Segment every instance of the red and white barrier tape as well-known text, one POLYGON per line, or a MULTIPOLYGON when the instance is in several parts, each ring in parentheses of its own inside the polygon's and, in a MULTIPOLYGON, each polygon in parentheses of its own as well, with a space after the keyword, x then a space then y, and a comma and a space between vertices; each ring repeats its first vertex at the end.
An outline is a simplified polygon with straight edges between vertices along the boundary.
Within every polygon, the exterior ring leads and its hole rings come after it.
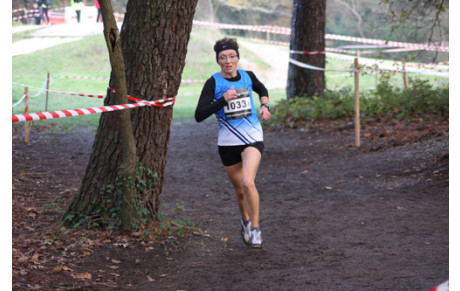
POLYGON ((444 52, 449 52, 449 47, 436 46, 432 46, 423 44, 411 43, 399 42, 382 40, 365 38, 346 36, 329 34, 325 34, 325 39, 341 40, 358 42, 363 43, 371 44, 382 45, 390 47, 398 47, 415 49, 424 50, 444 52))
POLYGON ((20 9, 16 9, 12 10, 12 13, 14 13, 22 11, 26 11, 26 9, 24 8, 18 8, 20 9))
MULTIPOLYGON (((442 46, 436 45, 430 45, 413 43, 399 42, 383 40, 356 37, 339 35, 329 34, 325 34, 325 39, 340 40, 357 42, 371 44, 375 44, 384 46, 389 47, 395 47, 425 50, 444 52, 449 52, 449 47, 442 46)), ((221 29, 237 29, 255 31, 266 32, 289 35, 291 34, 291 29, 289 28, 265 25, 264 26, 250 25, 223 24, 219 23, 214 23, 194 20, 193 23, 194 25, 201 26, 213 27, 221 29)))
POLYGON ((160 107, 166 107, 174 104, 175 100, 175 97, 157 100, 149 101, 141 100, 135 103, 124 104, 120 105, 112 105, 106 106, 77 109, 55 111, 35 113, 29 113, 13 115, 12 118, 12 122, 20 122, 36 120, 51 119, 66 117, 78 116, 85 115, 101 113, 121 110, 141 107, 145 106, 160 107))
MULTIPOLYGON (((61 76, 56 76, 54 77, 61 78, 76 79, 95 80, 110 80, 109 78, 95 77, 77 76, 73 75, 75 76, 59 75, 61 76)), ((206 81, 204 80, 183 80, 180 82, 184 84, 197 83, 201 83, 206 81)))
MULTIPOLYGON (((26 85, 20 83, 12 82, 13 84, 21 86, 41 90, 33 96, 30 96, 31 98, 39 96, 43 91, 65 95, 77 96, 82 97, 87 97, 101 99, 105 99, 106 96, 101 94, 93 94, 75 93, 65 92, 53 90, 45 89, 46 83, 46 79, 42 88, 35 87, 26 85)), ((66 78, 85 79, 106 80, 106 78, 91 77, 71 76, 58 76, 61 77, 66 78)), ((192 83, 205 82, 205 80, 183 80, 182 83, 192 83)), ((141 101, 143 100, 132 96, 128 96, 128 99, 135 102, 141 101)), ((25 99, 25 94, 20 100, 15 103, 12 107, 14 107, 21 103, 25 99)), ((109 87, 109 88, 113 93, 115 90, 109 87)))
POLYGON ((421 66, 428 67, 441 66, 445 65, 448 66, 449 64, 449 62, 438 62, 434 63, 418 63, 420 64, 414 63, 410 63, 406 64, 406 66, 417 67, 423 67, 421 66))
POLYGON ((237 29, 254 31, 267 32, 282 34, 287 34, 288 36, 291 32, 291 29, 282 27, 263 25, 265 26, 257 25, 247 25, 229 24, 225 24, 209 22, 194 20, 193 25, 201 26, 218 28, 219 29, 237 29))
POLYGON ((435 287, 428 290, 429 291, 449 291, 449 282, 448 280, 444 282, 435 287))
POLYGON ((436 75, 444 77, 448 77, 448 72, 438 72, 422 70, 392 70, 388 69, 368 68, 370 67, 364 68, 336 70, 322 68, 303 63, 296 60, 289 58, 289 62, 297 66, 304 68, 313 70, 328 71, 337 71, 354 72, 357 70, 366 70, 376 72, 398 73, 416 73, 432 75, 436 75))
MULTIPOLYGON (((19 8, 21 9, 16 9, 11 12, 14 13, 24 11, 25 15, 14 17, 12 17, 12 20, 17 20, 25 18, 36 17, 40 16, 40 11, 41 10, 37 9, 28 10, 24 8, 19 8)), ((50 12, 52 12, 60 10, 65 10, 65 7, 59 7, 61 8, 57 8, 49 9, 50 12)))
POLYGON ((320 54, 324 54, 327 52, 333 52, 351 54, 357 54, 357 52, 355 51, 347 50, 332 48, 325 48, 325 51, 304 51, 290 50, 290 53, 297 54, 313 55, 320 54))
POLYGON ((37 13, 33 13, 35 14, 27 14, 22 16, 14 17, 13 16, 12 20, 17 20, 25 18, 37 17, 41 14, 37 13))
MULTIPOLYGON (((323 54, 327 52, 347 53, 348 54, 357 54, 357 51, 339 49, 333 48, 325 48, 325 51, 310 51, 312 52, 305 51, 291 50, 288 52, 295 54, 304 54, 308 55, 323 54)), ((285 46, 291 45, 287 42, 270 41, 261 39, 253 38, 251 40, 262 43, 271 44, 273 44, 285 46)))
POLYGON ((73 76, 59 75, 61 76, 57 76, 55 77, 62 78, 77 79, 81 79, 98 80, 110 80, 109 78, 97 77, 93 77, 77 76, 73 76))
POLYGON ((77 96, 82 97, 86 97, 104 99, 105 95, 84 94, 82 93, 74 93, 64 92, 60 91, 52 90, 30 86, 18 83, 13 82, 13 84, 19 85, 25 87, 33 88, 35 89, 39 89, 43 91, 46 91, 59 94, 66 95, 77 96))
MULTIPOLYGON (((25 8, 18 8, 20 9, 16 9, 12 10, 12 13, 21 12, 19 11, 24 11, 26 13, 37 12, 41 11, 38 9, 34 9, 28 10, 25 8)), ((60 8, 54 8, 48 10, 51 11, 65 10, 65 7, 58 7, 60 8)))

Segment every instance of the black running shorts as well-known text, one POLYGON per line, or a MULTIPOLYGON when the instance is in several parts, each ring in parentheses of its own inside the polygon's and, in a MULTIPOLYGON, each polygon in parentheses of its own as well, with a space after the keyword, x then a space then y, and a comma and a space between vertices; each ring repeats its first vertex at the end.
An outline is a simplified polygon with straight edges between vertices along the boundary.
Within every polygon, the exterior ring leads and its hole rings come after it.
POLYGON ((221 160, 224 166, 231 166, 236 164, 242 161, 241 153, 249 146, 254 147, 259 150, 261 154, 263 153, 264 149, 264 143, 262 142, 258 142, 251 144, 247 145, 235 146, 218 146, 218 149, 221 160))

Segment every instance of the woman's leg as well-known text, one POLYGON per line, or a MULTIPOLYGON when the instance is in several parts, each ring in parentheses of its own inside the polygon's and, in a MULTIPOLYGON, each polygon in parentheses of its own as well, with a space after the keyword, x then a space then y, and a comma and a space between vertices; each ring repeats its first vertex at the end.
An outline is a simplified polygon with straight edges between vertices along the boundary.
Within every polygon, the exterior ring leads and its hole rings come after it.
POLYGON ((245 149, 242 153, 242 184, 243 190, 245 194, 245 199, 247 210, 250 216, 250 219, 252 223, 252 227, 259 227, 259 194, 257 189, 255 185, 255 180, 260 163, 261 159, 261 154, 259 150, 254 147, 250 146, 245 149))
POLYGON ((235 190, 235 194, 242 218, 245 220, 250 220, 253 227, 259 227, 259 195, 255 185, 255 180, 260 162, 261 158, 261 154, 258 149, 251 147, 247 147, 242 153, 242 162, 231 166, 225 167, 228 176, 235 190))
POLYGON ((47 17, 48 24, 50 24, 50 20, 48 12, 48 8, 46 8, 46 19, 47 17))
POLYGON ((230 180, 234 188, 235 192, 235 196, 240 212, 242 218, 247 221, 250 220, 248 210, 247 212, 247 207, 245 206, 244 191, 241 183, 242 171, 242 164, 240 161, 240 163, 230 166, 225 167, 225 169, 230 180))

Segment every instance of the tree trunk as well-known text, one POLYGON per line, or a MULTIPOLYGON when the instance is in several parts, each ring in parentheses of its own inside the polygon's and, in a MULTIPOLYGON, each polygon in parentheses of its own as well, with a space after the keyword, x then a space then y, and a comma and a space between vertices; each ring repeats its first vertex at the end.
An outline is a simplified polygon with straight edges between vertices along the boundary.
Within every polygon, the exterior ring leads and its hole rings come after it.
MULTIPOLYGON (((172 0, 128 1, 121 33, 123 55, 125 64, 127 91, 129 95, 146 100, 153 100, 176 96, 180 84, 197 0, 188 1, 172 0)), ((122 162, 122 156, 120 142, 120 131, 117 126, 115 113, 102 113, 88 166, 79 191, 70 205, 64 217, 66 223, 76 224, 86 217, 102 218, 119 214, 117 210, 120 206, 119 187, 116 170, 122 162)), ((137 170, 136 179, 141 187, 138 199, 140 209, 146 211, 151 218, 155 218, 158 212, 166 162, 166 156, 169 140, 172 115, 172 106, 163 108, 151 107, 143 107, 130 110, 134 137, 136 141, 136 153, 141 166, 137 170)), ((109 89, 105 103, 112 104, 113 97, 109 89)))
MULTIPOLYGON (((292 17, 290 47, 291 50, 311 52, 314 51, 325 51, 325 38, 326 0, 294 0, 292 17)), ((292 99, 295 97, 311 97, 315 94, 321 94, 324 90, 325 86, 324 77, 324 71, 305 69, 290 63, 288 71, 287 98, 292 99)), ((291 54, 291 58, 304 63, 321 68, 325 68, 325 54, 316 54, 312 55, 304 54, 291 54)))
MULTIPOLYGON (((133 181, 135 176, 136 160, 136 150, 129 110, 116 111, 118 118, 118 123, 117 127, 120 132, 120 141, 122 152, 122 164, 118 170, 122 185, 122 226, 125 231, 136 225, 136 195, 133 181)), ((115 99, 115 104, 123 104, 128 103, 126 83, 124 62, 121 45, 121 40, 110 0, 99 0, 101 7, 102 16, 104 27, 104 34, 109 54, 112 70, 111 83, 111 87, 116 88, 115 99)))

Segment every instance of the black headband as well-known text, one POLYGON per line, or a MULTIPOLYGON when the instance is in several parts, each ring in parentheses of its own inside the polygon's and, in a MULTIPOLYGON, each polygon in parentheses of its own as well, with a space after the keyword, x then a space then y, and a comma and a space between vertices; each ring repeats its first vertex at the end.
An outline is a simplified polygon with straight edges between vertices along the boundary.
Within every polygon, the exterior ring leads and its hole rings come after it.
POLYGON ((220 46, 215 49, 216 53, 216 60, 218 60, 218 56, 220 52, 231 49, 236 51, 238 57, 239 59, 239 54, 237 46, 231 43, 227 43, 220 46))

